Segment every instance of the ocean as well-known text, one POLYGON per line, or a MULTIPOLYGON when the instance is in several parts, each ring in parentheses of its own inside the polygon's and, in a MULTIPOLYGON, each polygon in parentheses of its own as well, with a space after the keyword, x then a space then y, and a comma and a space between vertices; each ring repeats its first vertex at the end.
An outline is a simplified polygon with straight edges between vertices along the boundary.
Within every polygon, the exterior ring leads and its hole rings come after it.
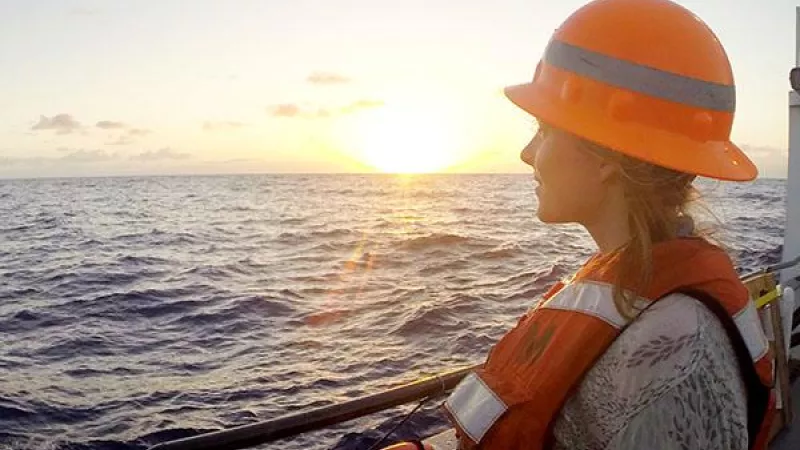
MULTIPOLYGON (((376 392, 428 375, 481 361, 492 344, 558 279, 572 273, 594 250, 591 239, 578 225, 546 226, 536 220, 532 177, 525 175, 250 175, 242 176, 0 180, 0 445, 0 449, 141 450, 158 442, 267 419, 376 392)), ((715 214, 719 238, 726 245, 743 273, 780 260, 785 211, 785 181, 762 180, 745 184, 701 182, 706 206, 715 214)), ((365 449, 412 404, 261 448, 300 449, 365 449)), ((436 404, 430 404, 404 425, 394 439, 439 431, 445 426, 436 404)))

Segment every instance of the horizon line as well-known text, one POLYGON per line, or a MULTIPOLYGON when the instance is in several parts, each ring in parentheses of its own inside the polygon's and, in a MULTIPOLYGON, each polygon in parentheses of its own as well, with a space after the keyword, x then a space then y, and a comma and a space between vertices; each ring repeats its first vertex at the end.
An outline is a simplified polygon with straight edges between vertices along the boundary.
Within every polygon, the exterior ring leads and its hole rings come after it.
MULTIPOLYGON (((495 175, 510 175, 531 176, 525 172, 426 172, 422 173, 362 172, 222 172, 220 173, 186 173, 164 174, 127 174, 105 175, 80 175, 8 177, 0 176, 0 181, 25 181, 71 179, 98 179, 121 178, 165 178, 188 177, 213 177, 236 176, 341 176, 353 175, 358 176, 390 176, 413 177, 436 176, 495 175)), ((774 181, 779 180, 788 180, 788 177, 759 177, 749 182, 764 180, 774 181)), ((713 180, 705 177, 698 177, 702 180, 713 180)))

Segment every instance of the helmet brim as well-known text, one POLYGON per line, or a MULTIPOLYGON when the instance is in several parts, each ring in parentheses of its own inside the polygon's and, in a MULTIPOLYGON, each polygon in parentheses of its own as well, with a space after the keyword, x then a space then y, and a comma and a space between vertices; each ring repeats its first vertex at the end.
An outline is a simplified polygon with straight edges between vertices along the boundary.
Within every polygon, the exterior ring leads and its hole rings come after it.
POLYGON ((620 120, 581 107, 579 103, 566 101, 541 88, 537 83, 525 83, 507 87, 504 91, 509 100, 541 121, 604 147, 653 164, 681 172, 722 180, 737 181, 750 181, 758 176, 758 169, 742 150, 731 141, 697 140, 632 120, 620 120))

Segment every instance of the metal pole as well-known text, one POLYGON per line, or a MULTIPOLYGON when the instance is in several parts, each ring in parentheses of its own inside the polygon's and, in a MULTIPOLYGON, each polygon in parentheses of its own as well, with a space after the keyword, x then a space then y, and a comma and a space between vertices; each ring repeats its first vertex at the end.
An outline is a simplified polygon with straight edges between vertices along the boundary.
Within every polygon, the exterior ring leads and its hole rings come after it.
MULTIPOLYGON (((787 183, 786 226, 785 230, 783 254, 783 261, 787 261, 800 254, 800 94, 793 90, 789 93, 789 145, 787 183)), ((796 7, 796 67, 800 67, 800 7, 796 7)), ((781 272, 781 283, 785 284, 788 280, 800 276, 800 268, 792 268, 781 272)))
POLYGON ((795 67, 800 67, 800 5, 796 9, 796 48, 795 46, 796 58, 795 67))
POLYGON ((163 443, 153 446, 148 450, 235 450, 270 442, 343 422, 369 414, 424 398, 441 394, 454 388, 462 378, 479 366, 472 366, 428 378, 374 395, 360 398, 343 403, 285 416, 270 420, 163 443))
MULTIPOLYGON (((788 169, 786 185, 786 218, 782 262, 789 262, 793 258, 800 254, 800 94, 793 90, 789 92, 789 139, 788 169)), ((794 327, 791 319, 794 315, 796 307, 791 295, 782 297, 780 305, 782 316, 785 322, 783 331, 786 336, 791 336, 794 327)), ((800 276, 800 267, 794 266, 783 269, 780 274, 780 284, 785 287, 793 285, 795 280, 800 276)), ((800 7, 796 7, 796 28, 795 67, 800 67, 800 7)))

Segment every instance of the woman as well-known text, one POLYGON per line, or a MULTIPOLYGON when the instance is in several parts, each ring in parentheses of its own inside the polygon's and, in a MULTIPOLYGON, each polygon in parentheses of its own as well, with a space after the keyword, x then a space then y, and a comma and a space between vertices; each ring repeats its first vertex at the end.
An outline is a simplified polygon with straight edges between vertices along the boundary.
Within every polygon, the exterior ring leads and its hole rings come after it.
POLYGON ((758 174, 752 162, 729 140, 735 101, 731 68, 724 50, 711 30, 688 10, 666 0, 596 0, 577 11, 554 33, 531 82, 505 90, 511 100, 538 120, 539 131, 520 156, 534 171, 539 219, 546 223, 578 223, 587 228, 599 250, 570 280, 558 284, 495 345, 482 369, 466 377, 444 404, 457 432, 461 448, 502 449, 727 449, 765 448, 766 411, 773 365, 756 310, 725 252, 707 241, 695 230, 687 206, 695 191, 691 184, 697 175, 726 180, 751 180, 758 174))

